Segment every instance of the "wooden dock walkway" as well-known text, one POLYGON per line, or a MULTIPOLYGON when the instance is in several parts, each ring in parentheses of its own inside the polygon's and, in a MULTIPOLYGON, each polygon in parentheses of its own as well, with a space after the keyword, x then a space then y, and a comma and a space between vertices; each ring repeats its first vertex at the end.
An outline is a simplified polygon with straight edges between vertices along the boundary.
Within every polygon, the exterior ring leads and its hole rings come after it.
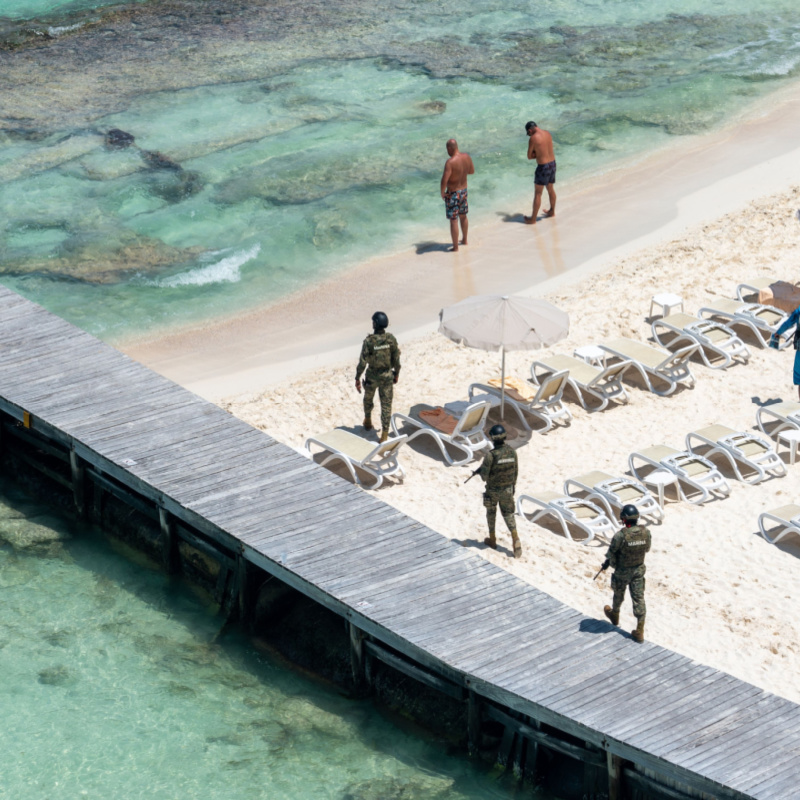
MULTIPOLYGON (((606 752, 609 765, 622 758, 642 774, 689 787, 663 796, 778 799, 800 798, 800 706, 651 643, 636 644, 603 621, 587 618, 312 462, 285 446, 12 292, 0 287, 0 410, 69 450, 76 476, 85 467, 155 503, 163 511, 341 615, 369 637, 366 649, 376 655, 384 644, 448 685, 526 716, 606 752)), ((535 740, 536 729, 522 731, 535 740)))

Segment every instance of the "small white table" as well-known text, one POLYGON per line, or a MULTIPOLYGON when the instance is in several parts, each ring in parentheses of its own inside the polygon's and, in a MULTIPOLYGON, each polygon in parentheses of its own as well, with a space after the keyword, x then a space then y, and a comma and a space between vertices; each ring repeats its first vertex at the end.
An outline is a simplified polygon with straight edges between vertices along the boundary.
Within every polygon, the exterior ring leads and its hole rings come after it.
POLYGON ((677 485, 678 481, 678 476, 670 471, 664 470, 657 470, 647 475, 643 480, 646 485, 657 489, 658 495, 658 501, 661 508, 664 509, 664 490, 667 485, 677 485))
POLYGON ((577 348, 573 351, 573 355, 589 364, 602 369, 605 367, 605 359, 609 354, 601 348, 595 345, 586 345, 577 348))
POLYGON ((787 429, 780 431, 777 435, 778 444, 782 443, 786 445, 789 451, 790 464, 794 465, 795 463, 797 452, 800 445, 800 430, 794 429, 787 429))
POLYGON ((683 313, 684 309, 683 300, 680 296, 670 293, 660 293, 653 296, 651 300, 650 313, 649 315, 652 319, 654 306, 659 305, 662 309, 662 317, 668 316, 672 310, 679 308, 683 313))

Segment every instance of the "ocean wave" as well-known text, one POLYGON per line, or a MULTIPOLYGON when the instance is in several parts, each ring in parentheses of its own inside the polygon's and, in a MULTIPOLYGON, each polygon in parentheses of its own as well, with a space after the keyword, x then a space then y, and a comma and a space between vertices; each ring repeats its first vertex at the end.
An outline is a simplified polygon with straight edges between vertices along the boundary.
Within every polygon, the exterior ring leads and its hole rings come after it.
MULTIPOLYGON (((144 285, 162 288, 175 288, 191 286, 203 286, 218 283, 238 283, 241 279, 241 267, 260 253, 261 245, 257 243, 247 250, 237 251, 226 257, 207 265, 193 268, 185 272, 157 279, 146 279, 139 282, 144 285)), ((220 255, 223 250, 209 255, 212 257, 220 255)))
POLYGON ((83 27, 85 23, 80 23, 64 26, 52 26, 47 28, 48 35, 55 38, 64 33, 77 30, 83 27))

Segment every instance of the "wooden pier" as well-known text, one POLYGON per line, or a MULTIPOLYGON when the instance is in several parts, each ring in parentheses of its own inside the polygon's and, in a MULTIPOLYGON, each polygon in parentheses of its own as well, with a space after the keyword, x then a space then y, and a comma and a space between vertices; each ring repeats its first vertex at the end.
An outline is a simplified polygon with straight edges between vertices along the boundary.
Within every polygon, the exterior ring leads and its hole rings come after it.
POLYGON ((800 797, 800 706, 651 643, 636 644, 604 621, 590 619, 403 514, 210 403, 194 395, 9 290, 0 287, 0 449, 12 439, 31 442, 44 457, 39 467, 71 490, 78 514, 87 514, 87 487, 91 484, 152 515, 160 523, 165 567, 171 570, 180 541, 212 554, 221 563, 217 591, 247 609, 253 590, 247 572, 255 565, 348 620, 355 679, 369 682, 369 664, 376 659, 467 704, 470 740, 476 742, 481 723, 489 719, 505 727, 508 751, 516 760, 524 746, 534 755, 540 746, 607 770, 609 797, 708 798, 752 798, 782 800, 800 797), (48 457, 64 468, 47 467, 48 457))

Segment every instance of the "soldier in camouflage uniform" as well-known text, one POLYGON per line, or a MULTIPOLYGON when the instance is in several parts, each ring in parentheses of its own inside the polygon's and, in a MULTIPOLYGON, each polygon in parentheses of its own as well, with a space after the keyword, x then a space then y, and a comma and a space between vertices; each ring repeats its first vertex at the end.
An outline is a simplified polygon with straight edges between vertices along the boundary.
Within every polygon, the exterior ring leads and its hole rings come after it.
POLYGON ((624 599, 626 588, 630 591, 634 615, 637 619, 637 628, 631 632, 632 638, 639 643, 644 642, 644 628, 646 613, 645 594, 645 556, 651 546, 651 534, 646 527, 638 525, 639 512, 635 505, 629 504, 622 507, 620 519, 625 526, 615 534, 608 549, 602 570, 611 566, 615 569, 611 579, 613 593, 613 607, 605 606, 604 611, 606 616, 614 625, 618 625, 620 609, 624 599))
POLYGON ((518 472, 518 464, 516 452, 506 443, 506 431, 502 425, 494 425, 489 432, 495 448, 485 456, 482 464, 477 472, 485 482, 486 486, 483 497, 489 531, 489 535, 483 543, 496 550, 495 526, 498 505, 512 537, 514 556, 519 559, 523 553, 516 528, 514 495, 518 472))
POLYGON ((377 389, 380 398, 382 431, 380 437, 380 443, 387 440, 390 428, 393 393, 393 385, 397 383, 400 372, 400 352, 396 338, 385 330, 388 325, 388 316, 382 312, 375 312, 372 317, 373 333, 367 336, 363 343, 355 377, 355 385, 358 392, 362 392, 361 376, 366 368, 363 403, 364 409, 363 427, 367 430, 373 430, 371 417, 374 406, 374 396, 377 389))

